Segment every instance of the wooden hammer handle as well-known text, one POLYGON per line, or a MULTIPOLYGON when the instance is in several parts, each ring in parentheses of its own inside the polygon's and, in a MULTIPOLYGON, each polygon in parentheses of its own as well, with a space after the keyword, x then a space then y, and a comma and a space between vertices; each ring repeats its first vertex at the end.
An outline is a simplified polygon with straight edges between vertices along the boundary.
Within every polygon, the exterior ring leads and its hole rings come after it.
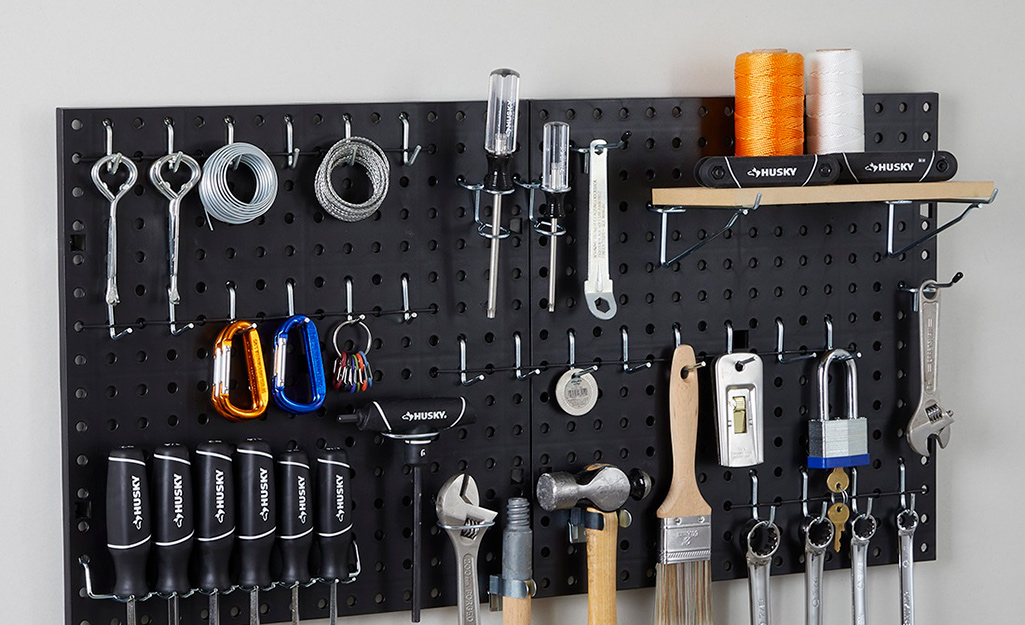
POLYGON ((588 625, 617 625, 616 589, 617 585, 618 514, 615 512, 603 512, 593 509, 588 510, 604 517, 604 530, 587 529, 588 611, 588 625))
POLYGON ((524 598, 504 597, 502 602, 503 620, 503 625, 530 625, 531 619, 531 599, 529 596, 524 598))

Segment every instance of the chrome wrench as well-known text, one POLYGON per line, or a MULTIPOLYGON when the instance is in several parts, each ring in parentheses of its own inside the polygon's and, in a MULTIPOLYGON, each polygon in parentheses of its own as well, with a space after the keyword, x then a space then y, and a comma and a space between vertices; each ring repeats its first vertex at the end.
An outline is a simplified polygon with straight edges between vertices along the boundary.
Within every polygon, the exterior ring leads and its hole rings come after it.
POLYGON ((834 541, 835 530, 831 521, 825 517, 825 509, 821 516, 808 519, 802 528, 804 536, 805 556, 806 614, 806 625, 822 625, 823 621, 822 598, 822 585, 826 550, 834 541))
POLYGON ((588 155, 589 161, 590 190, 588 216, 588 276, 584 284, 585 298, 590 312, 599 319, 606 320, 613 318, 617 311, 617 304, 613 291, 613 283, 610 276, 609 263, 608 190, 607 142, 602 139, 595 139, 590 144, 588 155))
POLYGON ((772 559, 780 544, 781 537, 779 528, 771 521, 762 520, 754 524, 747 534, 747 559, 748 568, 752 625, 771 625, 771 607, 769 590, 770 570, 772 559), (764 536, 758 536, 764 530, 764 536))
POLYGON ((460 625, 477 625, 479 621, 479 592, 477 562, 480 543, 487 528, 493 525, 497 512, 480 507, 478 487, 472 477, 464 473, 454 476, 445 482, 438 494, 436 508, 440 526, 448 533, 454 548, 458 570, 458 612, 460 625))
POLYGON ((912 416, 906 429, 906 434, 910 447, 917 453, 924 456, 929 456, 929 439, 935 436, 940 447, 946 447, 950 437, 949 427, 953 422, 953 411, 942 409, 937 394, 937 347, 940 293, 936 281, 926 280, 919 289, 916 296, 919 304, 921 391, 919 404, 912 416))
POLYGON ((878 527, 878 523, 871 513, 873 499, 869 499, 868 508, 866 512, 855 517, 850 523, 851 533, 851 545, 850 550, 852 565, 851 569, 853 625, 866 625, 867 621, 866 592, 865 588, 866 584, 868 546, 878 527))
POLYGON ((914 625, 914 589, 913 584, 914 534, 919 522, 919 516, 914 509, 914 495, 912 495, 911 506, 900 511, 896 518, 899 540, 899 558, 901 605, 901 625, 914 625))

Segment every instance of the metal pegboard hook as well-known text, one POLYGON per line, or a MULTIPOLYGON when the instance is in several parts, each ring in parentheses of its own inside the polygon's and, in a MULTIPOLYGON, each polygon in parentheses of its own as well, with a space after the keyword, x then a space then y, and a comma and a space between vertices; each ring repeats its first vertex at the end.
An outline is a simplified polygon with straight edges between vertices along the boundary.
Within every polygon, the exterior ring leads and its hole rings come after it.
POLYGON ((352 136, 351 116, 348 112, 342 115, 344 130, 344 138, 349 140, 352 136))
MULTIPOLYGON (((828 352, 834 350, 834 329, 832 316, 829 314, 824 315, 825 337, 826 346, 825 347, 824 352, 828 352)), ((852 359, 860 359, 863 354, 859 351, 849 350, 850 353, 842 356, 837 359, 837 362, 841 362, 852 359)))
POLYGON ((421 147, 419 144, 414 147, 411 154, 409 146, 410 136, 410 130, 409 117, 406 112, 401 112, 398 116, 403 128, 402 133, 402 145, 403 165, 409 167, 413 165, 421 151, 421 147))
MULTIPOLYGON (((605 150, 618 149, 625 149, 628 145, 628 140, 632 135, 632 131, 625 131, 621 136, 619 141, 612 143, 606 142, 593 145, 595 152, 599 154, 605 150)), ((592 146, 588 142, 587 147, 577 147, 571 143, 569 150, 584 155, 583 162, 583 172, 585 175, 589 173, 589 157, 592 146)))
POLYGON ((105 118, 102 122, 105 132, 105 153, 106 157, 113 157, 113 159, 108 160, 106 164, 107 174, 113 174, 119 168, 124 158, 120 152, 116 154, 113 153, 113 123, 109 118, 105 118))
POLYGON ((458 337, 460 356, 460 382, 464 387, 473 385, 484 380, 486 376, 483 372, 472 378, 467 378, 466 351, 466 336, 461 334, 458 337))
POLYGON ((786 352, 784 346, 784 324, 782 318, 778 317, 775 319, 776 325, 776 343, 777 361, 781 364, 790 364, 798 361, 810 359, 817 357, 817 353, 813 352, 806 354, 801 354, 788 358, 784 356, 786 352))
POLYGON ((521 334, 518 332, 514 332, 515 362, 515 375, 517 379, 521 381, 540 374, 542 370, 539 368, 535 368, 525 373, 522 370, 522 343, 521 334))
POLYGON ((365 315, 361 314, 357 317, 354 313, 353 302, 353 278, 350 276, 346 276, 345 280, 346 306, 346 322, 352 322, 355 320, 363 321, 365 319, 365 315))
POLYGON ((474 220, 477 226, 477 234, 482 237, 488 239, 504 239, 510 236, 511 232, 507 227, 499 226, 499 230, 496 235, 493 231, 493 225, 482 220, 480 212, 481 203, 480 199, 482 190, 484 189, 484 183, 470 183, 466 182, 465 177, 461 175, 457 177, 457 184, 470 192, 473 203, 473 212, 474 220))
POLYGON ((895 209, 896 205, 908 205, 913 202, 906 200, 896 200, 886 202, 888 206, 887 251, 887 257, 898 257, 916 247, 936 237, 941 233, 961 222, 969 213, 983 205, 993 204, 998 193, 998 189, 994 188, 990 197, 985 200, 978 200, 969 204, 965 210, 957 217, 940 226, 897 251, 893 251, 894 241, 894 235, 895 209))
POLYGON ((641 364, 635 365, 630 365, 629 355, 629 338, 627 326, 621 326, 621 333, 622 361, 622 368, 623 372, 630 374, 643 370, 648 369, 652 367, 652 362, 646 359, 641 364))
POLYGON ((903 509, 914 511, 915 507, 915 493, 910 493, 910 507, 907 506, 908 502, 906 484, 906 468, 904 459, 901 456, 898 460, 899 472, 899 483, 900 503, 903 509))
POLYGON ((752 518, 755 522, 759 520, 758 506, 759 504, 759 481, 757 471, 753 469, 749 470, 749 475, 751 486, 751 500, 752 518))
POLYGON ((300 149, 294 146, 294 140, 293 119, 290 114, 285 114, 284 119, 286 134, 287 167, 295 170, 300 153, 300 149))
POLYGON ((729 355, 733 353, 734 343, 734 329, 731 321, 727 320, 724 323, 726 334, 726 349, 725 354, 729 355))
MULTIPOLYGON (((567 330, 568 350, 568 365, 570 369, 576 369, 576 344, 575 331, 572 329, 567 330)), ((598 370, 599 364, 593 364, 585 368, 580 368, 577 372, 573 374, 573 378, 576 379, 588 373, 594 372, 598 370)))
POLYGON ((913 312, 917 313, 919 309, 919 298, 924 294, 927 298, 931 298, 940 289, 950 288, 959 282, 964 278, 964 274, 959 271, 952 277, 951 281, 945 283, 941 283, 934 281, 927 281, 918 287, 909 287, 906 282, 902 281, 898 282, 898 290, 912 294, 912 308, 913 312))
POLYGON ((661 266, 668 267, 685 257, 695 252, 714 240, 722 236, 729 231, 741 216, 745 216, 759 208, 762 194, 758 192, 752 205, 737 207, 733 214, 721 228, 686 249, 672 258, 667 258, 668 236, 668 214, 673 213, 683 213, 690 209, 698 209, 702 207, 662 206, 655 206, 649 203, 647 207, 650 211, 660 213, 661 217, 660 252, 659 258, 661 266))
POLYGON ((230 145, 234 143, 234 120, 232 116, 226 115, 224 118, 224 122, 226 126, 226 144, 230 145))
POLYGON ((166 129, 167 139, 167 156, 173 157, 166 162, 171 171, 176 173, 179 169, 184 153, 180 151, 174 152, 175 135, 173 121, 172 117, 165 117, 164 121, 166 129))
POLYGON ((229 323, 233 323, 236 319, 236 284, 232 281, 226 281, 226 289, 228 293, 229 309, 228 319, 229 323))
POLYGON ((681 329, 680 325, 677 321, 672 324, 672 328, 674 337, 674 347, 678 348, 682 344, 681 329))
POLYGON ((148 600, 152 597, 157 596, 157 592, 150 592, 142 596, 137 597, 133 595, 127 598, 123 598, 112 594, 102 594, 94 592, 89 556, 79 556, 78 562, 82 566, 83 570, 86 594, 90 599, 105 600, 111 600, 132 605, 132 602, 139 602, 148 600))
POLYGON ((291 278, 287 278, 285 283, 286 289, 288 309, 288 316, 291 317, 295 315, 294 296, 295 281, 291 278))
POLYGON ((190 330, 195 328, 195 324, 191 322, 187 323, 185 326, 177 327, 176 314, 176 304, 173 300, 171 293, 170 286, 168 289, 168 306, 169 330, 171 335, 178 336, 190 330))
POLYGON ((409 278, 408 274, 402 274, 401 278, 402 296, 402 314, 403 322, 408 324, 418 317, 418 313, 412 310, 410 306, 409 285, 409 278))

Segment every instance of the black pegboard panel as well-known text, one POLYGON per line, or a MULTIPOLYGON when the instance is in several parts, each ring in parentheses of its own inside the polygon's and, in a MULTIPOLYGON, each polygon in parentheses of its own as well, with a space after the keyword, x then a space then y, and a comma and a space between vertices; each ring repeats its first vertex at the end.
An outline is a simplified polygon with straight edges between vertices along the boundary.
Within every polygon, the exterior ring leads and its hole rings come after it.
MULTIPOLYGON (((658 216, 645 210, 652 187, 693 185, 692 167, 700 156, 732 153, 731 98, 524 101, 516 172, 538 175, 543 121, 568 120, 576 145, 633 132, 628 148, 609 153, 613 275, 621 308, 614 320, 600 323, 582 305, 586 205, 578 198, 588 179, 576 168, 556 314, 542 310, 547 291, 547 249, 526 223, 524 193, 505 203, 514 235, 503 241, 498 320, 484 319, 488 243, 476 235, 469 194, 454 181, 483 177, 483 102, 58 110, 67 623, 108 623, 124 617, 123 605, 84 598, 79 556, 91 557, 98 591, 113 581, 104 545, 103 484, 106 452, 127 443, 150 450, 161 442, 264 437, 279 452, 295 444, 313 453, 325 445, 346 446, 355 469, 356 529, 364 564, 360 579, 341 590, 342 615, 409 609, 409 480, 398 444, 336 424, 333 416, 371 398, 463 394, 478 408, 479 424, 444 434, 432 449, 436 461, 426 472, 425 495, 429 498, 449 475, 466 469, 478 480, 487 506, 501 508, 506 497, 530 493, 538 470, 575 470, 596 459, 649 470, 659 483, 649 501, 631 505, 636 523, 621 533, 620 588, 650 585, 656 549, 654 510, 664 491, 668 465, 666 366, 677 322, 684 340, 706 355, 722 352, 726 319, 738 330, 737 343, 765 352, 773 349, 775 316, 787 323, 787 348, 822 346, 822 315, 834 317, 838 346, 854 345, 865 354, 859 364, 862 413, 869 415, 875 466, 862 472, 861 491, 896 489, 898 455, 912 456, 898 434, 917 401, 916 325, 895 285, 935 276, 935 242, 899 259, 884 258, 886 205, 764 207, 694 255, 669 268, 658 267, 658 216), (285 279, 296 280, 296 310, 316 318, 323 342, 345 308, 345 276, 354 279, 354 308, 370 314, 376 386, 361 398, 331 393, 323 411, 294 417, 273 408, 259 422, 227 423, 209 406, 210 351, 227 309, 226 280, 238 283, 238 317, 259 320, 269 359, 271 334, 286 311, 285 279), (200 159, 224 143, 224 115, 234 116, 236 139, 257 144, 273 155, 282 185, 272 210, 251 225, 206 227, 195 191, 182 204, 180 321, 199 320, 199 328, 177 338, 166 331, 166 202, 145 179, 148 167, 165 149, 164 116, 175 119, 176 145, 200 159), (311 185, 322 152, 343 135, 343 115, 352 117, 352 132, 394 150, 401 144, 400 112, 409 114, 412 144, 424 149, 411 168, 393 151, 391 190, 380 214, 356 225, 338 222, 320 212, 311 185), (113 343, 102 326, 106 205, 89 180, 89 168, 104 148, 103 118, 114 122, 114 148, 139 162, 141 180, 119 206, 120 322, 139 327, 134 335, 113 343), (566 359, 566 329, 576 330, 578 361, 603 360, 597 376, 604 395, 590 415, 570 419, 548 397, 566 359), (631 359, 657 358, 654 368, 628 376, 618 367, 620 326, 630 329, 631 359), (485 381, 464 389, 456 374, 459 335, 466 335, 469 368, 491 372, 485 381), (525 362, 552 367, 529 381, 515 380, 513 333, 522 333, 525 362), (285 114, 294 118, 296 145, 303 150, 295 170, 285 168, 285 114), (411 325, 400 323, 401 275, 410 276, 411 305, 422 313, 411 325)), ((767 458, 760 470, 762 501, 796 498, 813 383, 811 363, 780 366, 766 358, 767 458)), ((717 466, 704 372, 700 462, 713 513, 715 579, 745 576, 739 536, 750 494, 746 471, 727 472, 717 466)), ((867 135, 882 149, 935 146, 938 108, 935 93, 867 97, 867 135)), ((584 591, 584 549, 568 548, 563 518, 535 510, 535 573, 541 596, 584 591)), ((442 534, 428 530, 425 543, 425 606, 456 603, 451 546, 442 534)), ((915 538, 928 549, 919 559, 934 559, 934 467, 909 463, 909 484, 931 488, 917 503, 928 516, 915 538)), ((671 245, 683 247, 721 226, 722 213, 693 211, 670 217, 671 245)), ((872 564, 895 562, 894 497, 876 503, 883 527, 873 542, 872 564)), ((799 505, 779 512, 787 539, 773 573, 800 571, 795 522, 799 505)), ((931 206, 925 215, 898 208, 898 243, 936 225, 931 206)), ((326 588, 317 586, 301 592, 302 618, 326 617, 326 588)), ((236 592, 221 601, 224 623, 244 623, 249 614, 245 596, 236 592)), ((499 570, 499 528, 488 533, 482 553, 481 578, 499 570)), ((287 619, 287 591, 264 593, 265 623, 287 619)), ((181 604, 187 622, 200 622, 206 598, 192 597, 181 604)), ((140 604, 140 615, 160 623, 166 607, 158 599, 140 604)), ((812 492, 820 490, 823 476, 813 473, 812 492)), ((826 567, 847 566, 843 555, 826 567)), ((427 527, 434 521, 425 498, 427 527)))
MULTIPOLYGON (((609 152, 610 266, 620 310, 611 321, 599 321, 585 307, 582 283, 587 271, 586 244, 588 179, 578 155, 568 198, 567 235, 561 243, 557 313, 547 313, 548 240, 533 235, 531 325, 534 356, 539 362, 566 363, 568 329, 576 334, 578 363, 602 362, 596 376, 602 395, 591 413, 575 419, 560 411, 552 395, 562 368, 544 374, 535 382, 532 396, 533 462, 538 471, 576 469, 596 460, 647 470, 658 482, 651 498, 631 505, 635 524, 619 531, 618 576, 620 589, 652 585, 657 554, 658 526, 655 512, 668 487, 671 455, 668 422, 668 364, 674 342, 673 324, 697 353, 714 356, 725 351, 725 321, 734 324, 737 349, 774 352, 776 316, 785 321, 787 349, 821 349, 825 343, 824 315, 834 319, 836 346, 860 349, 864 357, 858 361, 861 413, 869 418, 873 466, 861 468, 859 492, 894 492, 898 485, 897 456, 907 456, 909 486, 927 485, 931 494, 918 497, 918 509, 930 519, 915 535, 924 550, 918 559, 934 559, 934 467, 920 465, 900 435, 917 399, 917 351, 907 338, 917 332, 916 320, 904 318, 910 299, 895 290, 900 279, 915 285, 935 274, 934 241, 900 259, 885 258, 886 204, 763 208, 739 221, 727 235, 667 268, 659 266, 659 215, 646 210, 652 187, 694 186, 693 167, 700 157, 732 153, 732 98, 671 98, 531 101, 532 176, 540 176, 540 146, 544 121, 567 121, 574 145, 585 146, 596 137, 615 142, 626 131, 633 133, 626 148, 609 152), (657 360, 654 367, 627 374, 620 367, 622 327, 629 331, 630 360, 657 360)), ((800 466, 806 464, 808 410, 815 405, 814 361, 782 365, 769 355, 765 360, 766 462, 757 467, 762 503, 800 499, 800 466)), ((713 579, 746 578, 744 532, 751 515, 749 470, 721 468, 717 461, 709 369, 701 370, 701 417, 698 460, 702 491, 713 507, 713 579)), ((898 149, 927 135, 935 146, 937 125, 936 94, 866 96, 867 132, 882 149, 898 149)), ((542 596, 586 591, 586 549, 567 546, 566 515, 539 513, 535 536, 535 576, 542 596)), ((728 216, 721 211, 694 210, 670 216, 670 257, 721 227, 728 216)), ((772 574, 803 572, 803 547, 798 534, 801 505, 781 506, 776 518, 787 538, 775 557, 772 574)), ((869 564, 896 563, 897 543, 893 520, 899 500, 891 496, 877 501, 874 512, 882 524, 873 541, 869 564)), ((899 216, 898 233, 934 228, 934 219, 908 212, 899 216)), ((825 494, 825 471, 811 471, 811 494, 825 494)), ((849 567, 849 557, 830 555, 826 568, 849 567)))

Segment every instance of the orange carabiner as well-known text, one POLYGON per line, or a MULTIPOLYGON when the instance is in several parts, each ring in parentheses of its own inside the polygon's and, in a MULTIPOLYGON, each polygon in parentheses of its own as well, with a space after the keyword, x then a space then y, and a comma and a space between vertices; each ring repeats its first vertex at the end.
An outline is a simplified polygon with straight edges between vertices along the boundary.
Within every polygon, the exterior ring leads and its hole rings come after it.
POLYGON ((213 381, 211 399, 216 411, 229 420, 240 421, 253 419, 262 415, 268 406, 269 398, 268 386, 261 344, 256 324, 246 321, 236 321, 223 329, 216 340, 213 359, 213 381), (231 353, 233 338, 242 331, 243 335, 251 402, 251 407, 247 409, 238 407, 232 404, 229 393, 230 385, 231 353))

